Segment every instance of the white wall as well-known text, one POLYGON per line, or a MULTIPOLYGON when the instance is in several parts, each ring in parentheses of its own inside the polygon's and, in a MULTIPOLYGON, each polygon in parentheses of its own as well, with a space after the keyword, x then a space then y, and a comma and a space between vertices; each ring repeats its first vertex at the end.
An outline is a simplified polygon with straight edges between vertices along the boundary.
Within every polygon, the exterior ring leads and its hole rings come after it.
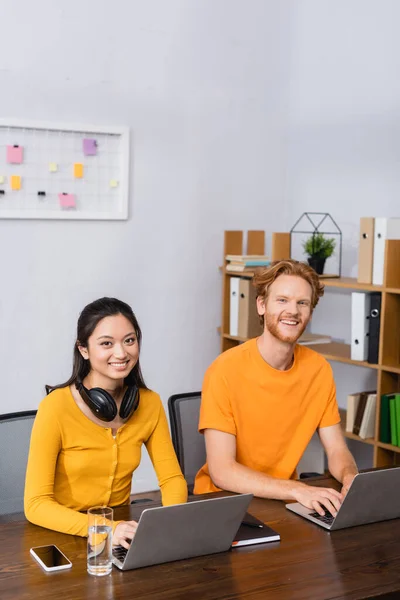
MULTIPOLYGON (((289 4, 269 0, 113 0, 75 0, 59 3, 48 0, 3 0, 0 45, 0 114, 7 117, 66 122, 130 125, 132 136, 131 191, 130 219, 126 222, 0 221, 0 314, 2 390, 0 412, 36 408, 44 393, 44 383, 58 383, 69 377, 77 316, 85 304, 103 295, 114 295, 132 304, 144 333, 142 364, 147 383, 166 399, 173 393, 200 389, 204 370, 219 352, 220 294, 221 280, 217 268, 222 261, 223 229, 265 229, 269 232, 284 229, 283 201, 284 197, 286 101, 288 78, 289 4)), ((134 490, 154 488, 155 480, 147 457, 135 478, 134 490)))
MULTIPOLYGON (((400 18, 400 3, 394 0, 298 0, 295 4, 292 22, 289 95, 287 180, 285 222, 289 229, 304 211, 329 212, 343 231, 343 275, 357 277, 359 219, 363 216, 400 216, 400 171, 399 167, 400 145, 400 39, 398 33, 400 18)), ((328 290, 314 316, 313 330, 350 342, 350 293, 328 290)), ((362 389, 372 389, 376 384, 376 374, 371 370, 332 363, 337 384, 339 405, 345 407, 347 394, 362 389)))
MULTIPOLYGON (((115 0, 71 0, 66 3, 3 0, 0 45, 0 114, 7 117, 86 123, 130 125, 132 133, 131 195, 130 219, 125 223, 0 221, 0 359, 2 379, 1 413, 37 407, 45 383, 57 383, 69 376, 77 315, 85 304, 102 295, 114 295, 132 304, 144 332, 142 360, 146 381, 166 399, 174 392, 199 389, 205 369, 219 351, 217 328, 220 321, 220 277, 217 268, 222 258, 222 230, 261 228, 269 232, 288 229, 303 211, 330 211, 343 231, 343 274, 356 276, 359 217, 371 215, 400 215, 399 126, 400 79, 399 3, 395 0, 298 0, 290 3, 277 0, 115 0)), ((349 339, 349 297, 329 291, 315 314, 314 329, 349 339)), ((334 363, 340 405, 344 405, 346 393, 370 384, 371 372, 334 363)), ((155 482, 147 458, 136 476, 136 490, 152 487, 155 482)))

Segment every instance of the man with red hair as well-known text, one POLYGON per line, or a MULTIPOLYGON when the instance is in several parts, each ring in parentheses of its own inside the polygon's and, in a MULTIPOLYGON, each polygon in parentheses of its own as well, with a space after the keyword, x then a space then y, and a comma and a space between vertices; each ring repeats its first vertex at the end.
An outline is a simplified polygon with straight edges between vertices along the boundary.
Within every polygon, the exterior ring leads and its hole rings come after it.
POLYGON ((324 290, 315 271, 304 263, 292 260, 276 261, 255 275, 253 283, 257 291, 257 310, 264 327, 262 335, 225 352, 218 357, 207 370, 203 386, 199 430, 204 432, 207 452, 207 462, 196 476, 194 493, 204 493, 223 489, 240 493, 251 493, 260 497, 297 501, 323 515, 326 509, 335 515, 357 471, 356 464, 348 449, 341 430, 334 379, 330 365, 321 355, 309 348, 296 343, 305 329, 324 290), (329 488, 310 486, 296 480, 296 467, 315 431, 317 431, 326 453, 330 472, 342 485, 341 493, 329 488))

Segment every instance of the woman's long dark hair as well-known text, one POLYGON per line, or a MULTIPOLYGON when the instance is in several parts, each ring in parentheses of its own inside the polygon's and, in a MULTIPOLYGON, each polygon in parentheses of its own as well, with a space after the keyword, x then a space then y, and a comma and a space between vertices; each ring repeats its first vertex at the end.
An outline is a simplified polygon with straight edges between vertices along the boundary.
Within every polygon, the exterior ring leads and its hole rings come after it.
MULTIPOLYGON (((90 361, 83 358, 78 348, 78 344, 87 348, 89 339, 97 325, 103 318, 120 314, 124 316, 132 325, 135 331, 139 347, 139 358, 140 354, 142 334, 138 322, 132 310, 129 305, 117 299, 113 298, 104 297, 89 304, 84 308, 79 317, 77 325, 77 341, 75 344, 73 352, 73 368, 71 376, 66 382, 55 386, 45 385, 47 393, 55 389, 66 387, 83 381, 90 371, 90 361)), ((129 385, 136 384, 139 388, 143 388, 147 389, 140 367, 139 359, 125 380, 124 384, 129 385)))

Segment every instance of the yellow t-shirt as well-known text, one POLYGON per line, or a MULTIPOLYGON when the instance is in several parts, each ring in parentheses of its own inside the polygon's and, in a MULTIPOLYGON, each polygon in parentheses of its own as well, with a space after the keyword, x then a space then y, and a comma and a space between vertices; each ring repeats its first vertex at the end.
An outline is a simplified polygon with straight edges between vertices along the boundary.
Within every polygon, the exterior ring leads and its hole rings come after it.
POLYGON ((87 418, 77 405, 68 386, 54 391, 41 402, 32 431, 25 486, 25 514, 28 520, 35 524, 64 533, 86 536, 88 525, 87 515, 78 511, 86 511, 90 506, 103 505, 114 506, 129 504, 132 474, 140 463, 142 443, 146 446, 156 472, 161 490, 163 504, 167 505, 185 502, 187 498, 187 486, 180 469, 173 447, 164 410, 159 395, 149 390, 141 389, 139 407, 128 421, 120 427, 114 440, 111 428, 98 425, 87 418))
MULTIPOLYGON (((199 432, 209 428, 236 435, 236 459, 238 463, 277 478, 288 479, 294 477, 297 465, 316 429, 337 424, 340 420, 332 371, 328 362, 319 354, 307 347, 296 345, 293 366, 285 372, 273 368, 264 361, 258 349, 255 338, 220 355, 207 370, 203 386, 199 425, 199 432)), ((194 493, 200 494, 219 490, 212 483, 206 463, 196 475, 194 493)))

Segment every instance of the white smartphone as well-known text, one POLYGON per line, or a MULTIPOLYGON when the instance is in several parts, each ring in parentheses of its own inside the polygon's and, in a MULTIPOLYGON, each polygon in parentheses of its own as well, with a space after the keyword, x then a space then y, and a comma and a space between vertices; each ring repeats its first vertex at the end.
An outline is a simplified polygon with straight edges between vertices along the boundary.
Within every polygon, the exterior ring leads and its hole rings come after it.
POLYGON ((66 556, 61 552, 57 546, 53 545, 47 545, 45 546, 35 547, 30 549, 31 554, 43 568, 47 571, 53 571, 71 568, 72 564, 66 556))

